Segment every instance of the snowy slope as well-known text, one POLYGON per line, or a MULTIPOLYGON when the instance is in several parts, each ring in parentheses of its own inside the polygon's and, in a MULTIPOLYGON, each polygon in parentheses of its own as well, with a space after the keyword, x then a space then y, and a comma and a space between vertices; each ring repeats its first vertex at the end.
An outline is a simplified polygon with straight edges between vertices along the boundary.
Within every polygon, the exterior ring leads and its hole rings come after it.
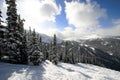
POLYGON ((115 71, 104 68, 99 67, 97 66, 86 64, 84 64, 80 63, 75 65, 63 63, 60 63, 56 66, 51 63, 52 62, 47 61, 43 63, 39 66, 32 66, 20 65, 8 64, 4 63, 0 63, 0 80, 120 80, 120 72, 115 71))

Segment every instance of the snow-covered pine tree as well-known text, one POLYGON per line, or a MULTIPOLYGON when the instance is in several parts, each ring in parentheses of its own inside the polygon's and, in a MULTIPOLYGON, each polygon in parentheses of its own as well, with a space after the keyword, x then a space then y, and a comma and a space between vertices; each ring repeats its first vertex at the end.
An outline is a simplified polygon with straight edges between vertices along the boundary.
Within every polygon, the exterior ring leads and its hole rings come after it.
POLYGON ((32 35, 32 46, 31 44, 32 47, 30 53, 28 57, 28 61, 30 65, 39 65, 39 63, 41 63, 43 59, 43 54, 44 53, 40 52, 40 49, 37 35, 36 34, 35 30, 34 28, 32 35))
MULTIPOLYGON (((71 57, 70 62, 71 64, 75 64, 75 53, 74 55, 73 50, 71 50, 71 57)), ((77 58, 77 57, 76 56, 76 58, 77 58)))
POLYGON ((0 8, 0 24, 1 26, 2 18, 1 20, 2 17, 2 13, 0 8))
POLYGON ((24 32, 24 24, 25 20, 23 18, 22 20, 19 14, 18 16, 17 22, 18 24, 18 29, 21 34, 25 33, 24 32))
MULTIPOLYGON (((21 61, 22 57, 21 53, 22 54, 20 51, 22 51, 20 49, 22 45, 22 41, 23 37, 22 31, 19 29, 24 26, 21 26, 22 23, 19 22, 19 18, 20 18, 17 14, 16 4, 16 0, 5 0, 6 2, 6 4, 8 4, 7 10, 7 14, 8 18, 6 19, 8 24, 8 30, 9 32, 7 36, 7 40, 8 44, 7 42, 8 48, 7 54, 9 55, 10 59, 11 62, 14 63, 19 63, 23 62, 21 61)), ((20 21, 22 21, 21 19, 20 21)))
POLYGON ((52 61, 52 54, 53 56, 52 51, 52 41, 51 41, 48 46, 49 47, 48 50, 48 60, 52 61))
POLYGON ((42 53, 43 51, 42 46, 43 48, 42 43, 42 37, 40 36, 39 40, 40 50, 42 53))
POLYGON ((18 29, 17 24, 18 26, 17 21, 18 15, 17 15, 16 2, 15 4, 16 0, 5 0, 6 2, 7 5, 8 3, 7 10, 7 14, 8 18, 6 19, 8 23, 8 27, 10 31, 12 31, 16 29, 17 27, 18 29))
POLYGON ((77 52, 77 60, 78 58, 77 62, 79 63, 81 60, 80 56, 81 57, 80 51, 81 49, 80 45, 77 50, 78 54, 77 52))
POLYGON ((19 46, 20 50, 21 62, 22 64, 26 64, 28 62, 27 57, 27 42, 26 38, 27 34, 25 30, 24 29, 24 21, 26 20, 22 19, 21 19, 20 15, 18 15, 18 19, 17 20, 18 26, 19 36, 20 40, 19 41, 23 43, 19 46))
POLYGON ((27 42, 26 38, 27 34, 25 29, 23 36, 22 43, 22 44, 20 48, 21 56, 21 63, 26 64, 28 63, 28 59, 27 46, 27 42))
POLYGON ((6 51, 5 53, 6 49, 6 41, 7 43, 6 39, 7 29, 8 28, 3 25, 2 24, 3 20, 2 22, 2 13, 0 9, 0 60, 2 56, 5 55, 6 51))
POLYGON ((32 44, 32 32, 31 27, 29 27, 29 31, 28 31, 26 36, 27 46, 27 51, 28 55, 31 54, 32 44))
POLYGON ((60 62, 64 62, 63 58, 64 46, 63 45, 59 45, 58 44, 57 49, 59 60, 60 62))
POLYGON ((44 60, 44 61, 48 59, 49 59, 49 50, 50 52, 49 48, 49 44, 48 43, 44 43, 43 48, 44 60))
POLYGON ((2 36, 3 36, 2 33, 2 24, 1 26, 2 18, 1 20, 2 16, 1 13, 2 15, 1 8, 0 10, 0 59, 1 61, 2 51, 2 46, 1 48, 2 44, 2 39, 3 41, 2 36))
POLYGON ((58 58, 57 49, 57 41, 55 33, 53 39, 52 50, 53 50, 52 53, 52 60, 51 61, 55 64, 59 63, 58 62, 58 58))
POLYGON ((69 58, 68 56, 69 52, 68 54, 69 51, 68 46, 68 41, 66 41, 65 44, 64 52, 63 57, 64 60, 63 61, 67 63, 69 58))

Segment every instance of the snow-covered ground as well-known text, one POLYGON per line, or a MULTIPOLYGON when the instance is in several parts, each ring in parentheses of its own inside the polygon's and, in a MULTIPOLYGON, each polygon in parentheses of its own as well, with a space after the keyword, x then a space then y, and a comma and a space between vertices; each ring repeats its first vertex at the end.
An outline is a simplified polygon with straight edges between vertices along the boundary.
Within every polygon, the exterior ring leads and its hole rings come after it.
POLYGON ((75 65, 63 63, 60 63, 56 66, 52 64, 52 63, 47 60, 39 66, 32 66, 22 65, 8 64, 4 63, 0 63, 0 80, 120 80, 120 72, 104 68, 99 67, 97 66, 86 64, 84 64, 80 63, 75 65))

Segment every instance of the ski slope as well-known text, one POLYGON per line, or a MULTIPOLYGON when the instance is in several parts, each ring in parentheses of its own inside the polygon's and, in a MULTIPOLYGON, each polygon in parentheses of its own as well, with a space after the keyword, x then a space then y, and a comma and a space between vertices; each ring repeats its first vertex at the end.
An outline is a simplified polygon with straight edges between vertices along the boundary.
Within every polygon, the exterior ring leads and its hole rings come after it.
POLYGON ((56 66, 49 61, 47 60, 44 62, 39 66, 35 66, 19 65, 3 63, 0 63, 0 80, 120 80, 120 72, 104 68, 103 68, 96 66, 88 64, 83 64, 81 63, 73 65, 72 64, 60 63, 56 66))

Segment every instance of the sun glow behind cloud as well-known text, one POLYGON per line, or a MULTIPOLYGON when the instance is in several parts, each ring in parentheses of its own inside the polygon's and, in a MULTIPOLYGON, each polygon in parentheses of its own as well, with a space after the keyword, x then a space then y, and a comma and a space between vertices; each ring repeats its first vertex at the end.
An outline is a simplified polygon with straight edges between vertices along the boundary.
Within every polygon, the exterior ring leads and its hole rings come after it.
POLYGON ((28 29, 29 29, 30 26, 32 29, 35 28, 37 32, 44 33, 46 33, 52 29, 55 29, 56 27, 55 22, 56 16, 60 14, 61 10, 61 6, 56 5, 56 2, 53 0, 17 0, 18 9, 18 13, 20 13, 23 19, 24 18, 26 20, 25 23, 25 28, 28 29))

